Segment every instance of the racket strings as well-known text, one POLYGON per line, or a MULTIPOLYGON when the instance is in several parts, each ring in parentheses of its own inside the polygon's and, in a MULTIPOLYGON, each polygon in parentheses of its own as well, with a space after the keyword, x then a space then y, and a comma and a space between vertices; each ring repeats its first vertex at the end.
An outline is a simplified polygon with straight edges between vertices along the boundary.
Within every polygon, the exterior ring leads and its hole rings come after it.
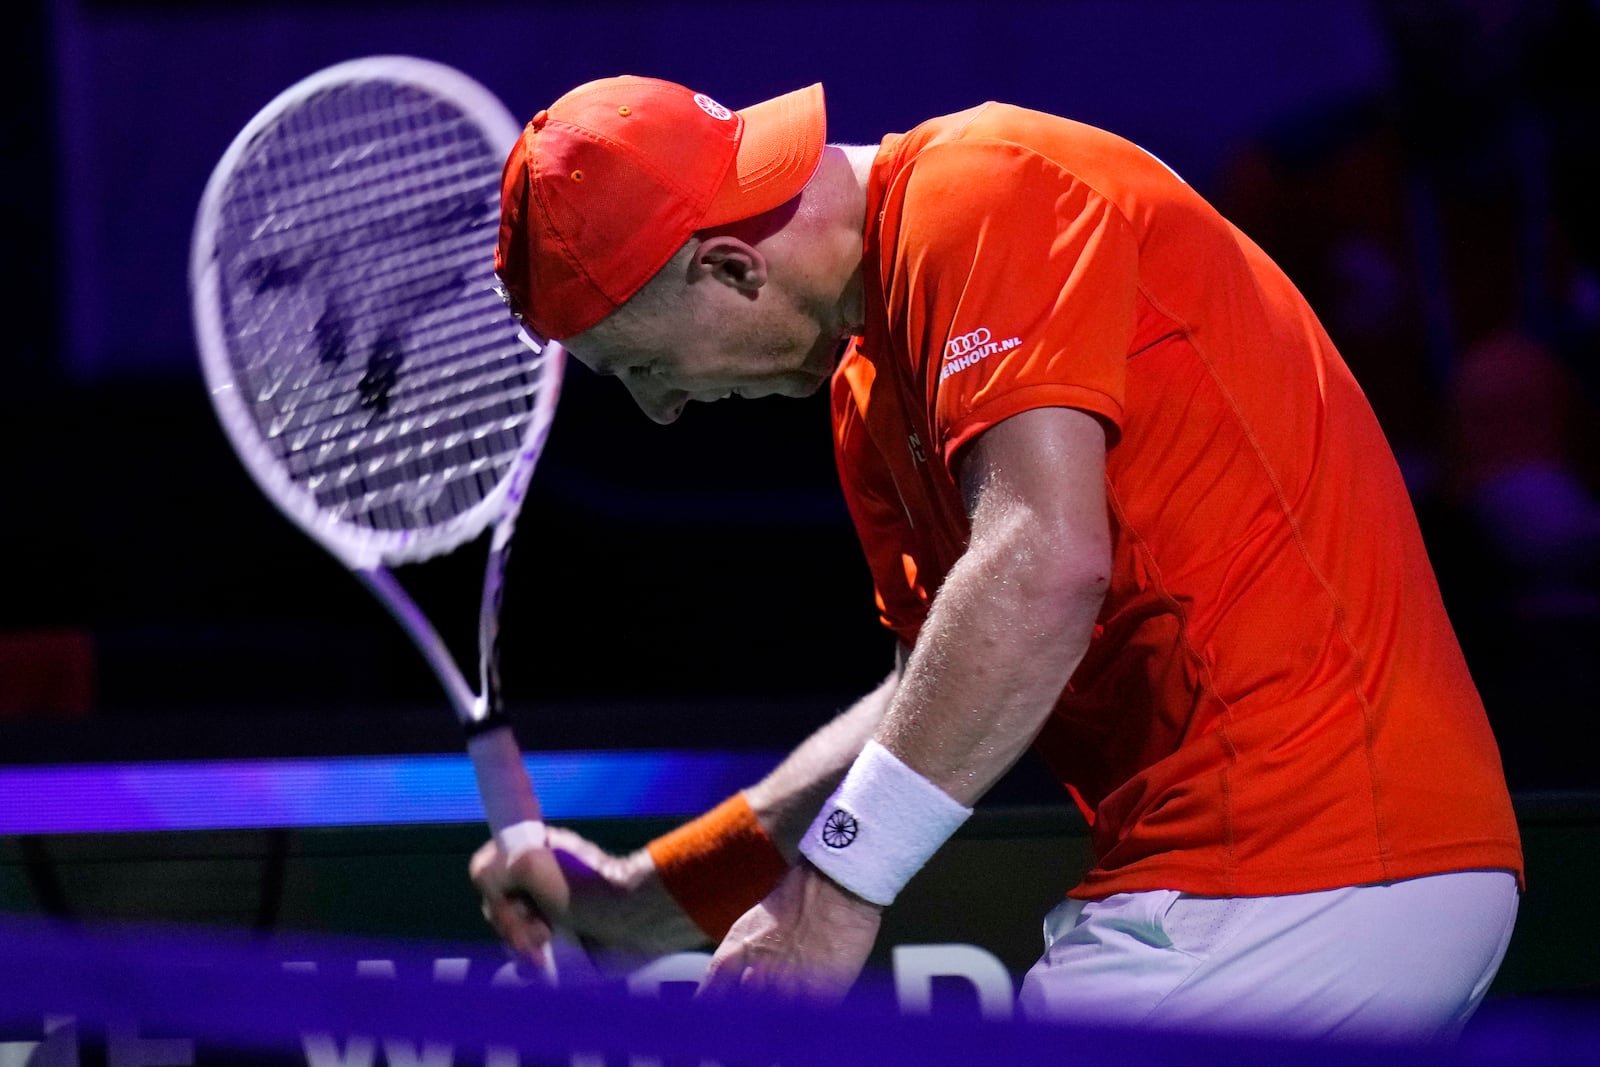
MULTIPOLYGON (((408 503, 405 526, 417 526, 416 502, 420 499, 437 500, 437 482, 470 477, 478 487, 464 497, 445 497, 454 504, 482 497, 492 488, 507 457, 515 455, 535 413, 531 397, 546 386, 524 367, 499 365, 492 374, 443 382, 417 398, 423 401, 396 417, 373 421, 365 411, 337 413, 298 431, 285 458, 293 475, 304 479, 321 504, 338 513, 339 517, 408 503), (479 480, 486 471, 491 479, 485 485, 479 480)), ((378 528, 392 528, 377 519, 378 528)), ((348 396, 339 399, 348 408, 348 396)))
POLYGON ((305 482, 321 504, 344 519, 370 512, 368 524, 380 529, 415 528, 421 516, 459 514, 490 493, 507 463, 518 453, 529 422, 534 418, 541 379, 521 362, 491 357, 480 372, 428 379, 416 374, 422 385, 398 396, 385 418, 374 418, 348 390, 323 403, 326 413, 306 407, 304 423, 295 431, 278 437, 289 442, 283 457, 292 476, 305 482), (438 484, 470 479, 471 487, 441 497, 438 484), (386 517, 377 513, 395 508, 404 510, 386 517))
POLYGON ((389 410, 382 419, 360 406, 359 395, 349 388, 307 390, 308 395, 299 406, 273 419, 266 428, 270 439, 293 430, 288 451, 296 454, 316 442, 319 448, 343 439, 347 451, 380 444, 395 449, 428 442, 451 427, 485 429, 498 423, 521 422, 535 410, 543 379, 530 372, 527 359, 506 359, 503 346, 453 351, 451 359, 416 367, 409 388, 397 391, 389 410))
MULTIPOLYGON (((249 204, 234 204, 235 210, 258 220, 251 239, 266 242, 269 251, 274 237, 309 223, 337 232, 355 232, 384 220, 388 207, 349 210, 348 191, 366 184, 374 173, 385 183, 397 185, 394 212, 439 214, 449 206, 449 197, 441 198, 440 192, 480 192, 483 167, 479 160, 460 160, 460 144, 448 144, 401 155, 367 152, 359 159, 332 158, 325 161, 326 170, 292 186, 281 182, 281 160, 264 161, 240 174, 242 180, 259 182, 258 195, 272 200, 270 215, 249 204)), ((296 150, 304 154, 306 146, 297 144, 296 150)))
POLYGON ((525 387, 487 390, 469 407, 455 406, 438 419, 430 416, 351 433, 335 419, 311 431, 325 438, 313 448, 309 443, 287 456, 291 473, 308 484, 322 504, 346 512, 354 502, 356 512, 400 501, 412 485, 423 491, 438 479, 473 476, 487 467, 497 468, 507 455, 516 453, 534 413, 525 406, 525 387))
MULTIPOLYGON (((312 272, 328 269, 328 261, 312 261, 311 254, 334 248, 364 248, 367 253, 350 264, 362 272, 343 284, 355 292, 354 279, 382 277, 385 270, 397 272, 398 278, 383 278, 389 285, 402 284, 447 269, 471 269, 481 257, 481 218, 494 208, 480 198, 475 200, 440 208, 437 194, 417 201, 416 207, 401 199, 385 204, 382 216, 372 220, 337 217, 303 216, 295 220, 293 229, 253 239, 236 271, 249 285, 244 292, 253 297, 264 290, 299 281, 312 272), (431 255, 422 261, 415 258, 417 234, 426 234, 431 255), (460 228, 458 241, 453 248, 438 236, 452 227, 460 228), (303 230, 308 227, 318 227, 317 245, 306 245, 303 230)), ((347 198, 363 191, 352 187, 342 194, 347 198)))
MULTIPOLYGON (((429 416, 429 427, 445 412, 438 410, 452 400, 472 399, 474 390, 502 385, 522 395, 524 408, 532 409, 533 398, 527 395, 529 360, 519 354, 509 359, 502 332, 469 334, 456 324, 446 323, 431 331, 418 331, 416 347, 419 353, 403 383, 394 393, 382 425, 391 427, 397 420, 410 427, 418 416, 429 416)), ((361 403, 356 382, 360 369, 350 374, 339 374, 317 381, 312 370, 290 386, 295 407, 284 407, 266 426, 267 437, 274 438, 291 428, 305 429, 323 420, 350 416, 361 403)), ((307 438, 299 437, 290 443, 291 450, 304 448, 307 438)), ((375 413, 363 410, 360 414, 370 421, 375 413)), ((470 417, 464 405, 458 417, 470 417)))
MULTIPOLYGON (((279 200, 275 210, 317 199, 318 194, 365 166, 381 168, 382 180, 391 182, 411 170, 442 180, 449 172, 439 161, 459 161, 464 168, 475 165, 479 158, 461 152, 459 146, 481 140, 480 129, 453 106, 415 86, 379 79, 328 87, 279 116, 274 124, 257 135, 256 142, 272 141, 275 150, 269 155, 257 154, 239 164, 240 174, 293 174, 294 182, 261 183, 275 191, 279 200), (294 175, 292 164, 296 159, 306 164, 294 175), (404 148, 403 158, 395 149, 404 148)), ((420 192, 421 185, 413 181, 402 188, 420 192)))
POLYGON ((545 379, 543 360, 515 338, 516 327, 494 294, 490 255, 498 225, 499 157, 474 123, 452 108, 409 86, 375 81, 315 95, 255 138, 221 207, 229 240, 218 239, 222 300, 236 378, 259 428, 295 480, 336 516, 381 531, 446 523, 492 493, 521 448, 545 379))

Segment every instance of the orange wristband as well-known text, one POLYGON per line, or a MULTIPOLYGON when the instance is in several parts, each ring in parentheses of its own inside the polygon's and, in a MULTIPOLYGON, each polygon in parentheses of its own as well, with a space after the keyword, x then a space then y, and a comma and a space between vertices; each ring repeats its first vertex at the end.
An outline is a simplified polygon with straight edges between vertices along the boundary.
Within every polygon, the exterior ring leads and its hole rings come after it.
POLYGON ((669 893, 703 932, 719 942, 734 922, 767 895, 787 871, 789 865, 762 826, 741 791, 698 818, 654 840, 646 846, 669 893))

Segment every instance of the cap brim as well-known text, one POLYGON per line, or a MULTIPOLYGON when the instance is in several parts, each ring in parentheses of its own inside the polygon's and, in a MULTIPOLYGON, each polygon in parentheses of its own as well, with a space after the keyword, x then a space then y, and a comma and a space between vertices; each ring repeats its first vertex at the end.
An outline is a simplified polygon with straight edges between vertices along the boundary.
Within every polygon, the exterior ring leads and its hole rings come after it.
POLYGON ((709 207, 702 225, 711 226, 748 218, 773 210, 798 195, 817 170, 826 144, 826 112, 822 85, 818 83, 753 105, 738 112, 745 123, 733 169, 709 207))

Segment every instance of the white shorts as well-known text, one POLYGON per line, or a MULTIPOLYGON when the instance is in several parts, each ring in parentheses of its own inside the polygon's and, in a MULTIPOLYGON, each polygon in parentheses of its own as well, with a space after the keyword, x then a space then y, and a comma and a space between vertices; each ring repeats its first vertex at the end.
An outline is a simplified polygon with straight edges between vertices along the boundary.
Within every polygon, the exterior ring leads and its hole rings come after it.
POLYGON ((1518 893, 1513 875, 1503 871, 1466 871, 1389 883, 1286 896, 1215 898, 1168 890, 1119 894, 1097 901, 1068 900, 1051 911, 1045 921, 1046 953, 1024 978, 1019 1004, 1029 1018, 1081 1024, 1196 1029, 1304 1038, 1423 1042, 1453 1038, 1481 1002, 1505 954, 1517 911, 1518 893))

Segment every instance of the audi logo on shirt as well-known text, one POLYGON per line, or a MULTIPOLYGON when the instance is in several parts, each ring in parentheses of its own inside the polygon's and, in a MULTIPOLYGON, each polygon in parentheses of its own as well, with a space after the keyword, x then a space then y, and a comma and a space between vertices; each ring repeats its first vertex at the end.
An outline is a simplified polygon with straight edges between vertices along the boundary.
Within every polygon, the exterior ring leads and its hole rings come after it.
POLYGON ((941 381, 953 374, 965 369, 992 355, 1020 346, 1020 337, 1012 337, 1003 341, 993 341, 990 328, 980 327, 972 331, 948 340, 944 352, 944 361, 940 374, 941 381))
POLYGON ((963 335, 949 340, 946 345, 944 354, 946 359, 967 355, 991 340, 991 331, 986 327, 982 327, 963 335))

